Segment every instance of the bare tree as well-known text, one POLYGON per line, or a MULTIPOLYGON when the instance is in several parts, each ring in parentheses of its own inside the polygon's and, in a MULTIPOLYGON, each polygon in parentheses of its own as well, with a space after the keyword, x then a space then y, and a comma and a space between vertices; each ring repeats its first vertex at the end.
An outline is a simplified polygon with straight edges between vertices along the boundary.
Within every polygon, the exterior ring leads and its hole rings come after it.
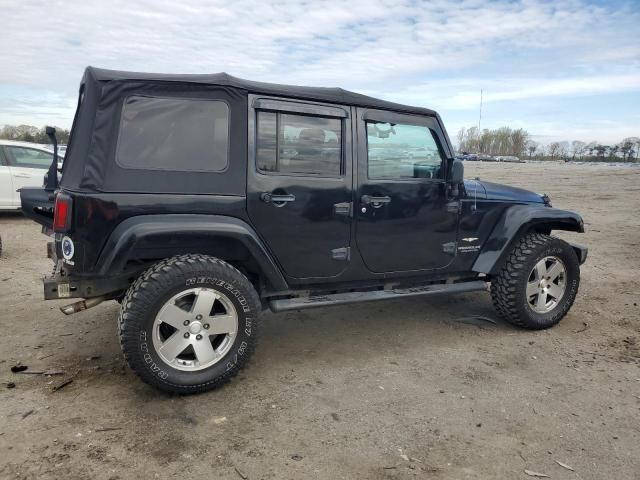
POLYGON ((462 138, 459 144, 459 150, 463 152, 475 153, 479 153, 479 144, 478 140, 479 136, 478 129, 476 126, 468 128, 465 132, 463 128, 459 133, 459 139, 462 138), (461 132, 463 137, 460 137, 461 132))
POLYGON ((464 127, 463 127, 458 131, 457 136, 457 143, 459 152, 461 152, 465 149, 463 149, 463 145, 465 141, 466 135, 466 131, 464 127))
POLYGON ((575 140, 571 142, 571 149, 572 159, 575 160, 577 156, 580 161, 587 145, 584 141, 575 140))
POLYGON ((596 148, 598 145, 598 143, 594 141, 590 142, 589 142, 585 148, 585 152, 590 156, 594 156, 596 153, 596 148))
POLYGON ((512 130, 510 137, 510 146, 511 154, 517 156, 521 156, 524 154, 529 136, 529 134, 524 130, 522 129, 512 130))
POLYGON ((569 144, 570 145, 568 141, 561 141, 557 143, 560 145, 559 146, 558 157, 566 161, 568 158, 568 153, 570 148, 569 144))
POLYGON ((623 156, 623 162, 629 161, 633 161, 634 153, 637 155, 637 150, 635 150, 636 146, 640 146, 640 138, 634 137, 630 137, 623 139, 619 146, 619 150, 623 156))
POLYGON ((478 148, 480 153, 489 154, 493 154, 491 144, 492 146, 492 138, 493 134, 491 130, 486 129, 479 134, 478 143, 478 148))
POLYGON ((559 142, 552 142, 548 147, 548 153, 552 160, 553 160, 559 155, 561 148, 561 146, 559 142))
POLYGON ((605 154, 609 148, 608 146, 600 144, 598 144, 593 148, 596 153, 598 157, 600 157, 604 162, 605 154))

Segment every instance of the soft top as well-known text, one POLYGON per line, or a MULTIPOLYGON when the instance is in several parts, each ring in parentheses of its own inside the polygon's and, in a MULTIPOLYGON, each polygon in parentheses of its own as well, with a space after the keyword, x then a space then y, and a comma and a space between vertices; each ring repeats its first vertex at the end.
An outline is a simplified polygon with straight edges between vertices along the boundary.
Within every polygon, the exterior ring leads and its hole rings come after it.
POLYGON ((85 80, 90 79, 101 82, 118 81, 149 81, 200 84, 217 85, 241 89, 251 93, 318 101, 397 111, 422 115, 436 115, 435 111, 426 108, 404 105, 379 99, 339 88, 315 87, 280 84, 260 82, 242 79, 225 73, 207 74, 167 74, 132 72, 104 69, 89 66, 85 72, 85 80))
MULTIPOLYGON (((329 88, 282 85, 244 80, 224 73, 186 75, 127 72, 88 67, 85 71, 78 98, 78 105, 66 154, 60 186, 66 190, 117 193, 173 193, 232 195, 244 195, 246 191, 246 175, 248 151, 248 124, 256 119, 249 118, 249 96, 253 95, 367 108, 431 118, 438 124, 442 122, 433 110, 393 103, 338 88, 329 88), (183 98, 188 99, 217 99, 228 105, 228 165, 224 171, 174 170, 163 168, 134 168, 116 161, 125 102, 134 96, 183 98)), ((162 130, 153 134, 159 138, 164 135, 162 130)), ((137 145, 142 149, 146 140, 137 145)))

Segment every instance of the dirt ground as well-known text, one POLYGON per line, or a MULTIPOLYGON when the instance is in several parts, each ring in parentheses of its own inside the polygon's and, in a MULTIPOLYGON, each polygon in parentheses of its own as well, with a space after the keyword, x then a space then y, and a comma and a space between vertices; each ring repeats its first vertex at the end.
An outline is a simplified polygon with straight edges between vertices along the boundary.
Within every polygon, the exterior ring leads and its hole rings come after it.
POLYGON ((17 215, 0 215, 0 232, 4 245, 0 266, 0 478, 43 479, 215 478, 230 479, 461 479, 532 479, 525 471, 542 473, 554 479, 640 479, 640 168, 538 164, 467 164, 467 176, 508 183, 549 194, 555 207, 577 210, 585 217, 587 233, 562 235, 590 246, 577 302, 559 326, 543 332, 522 331, 498 321, 486 292, 338 307, 276 315, 266 313, 260 345, 250 366, 224 389, 195 396, 169 396, 142 384, 124 364, 116 335, 117 303, 111 302, 66 318, 57 309, 63 302, 43 302, 40 278, 52 269, 37 225, 17 215), (62 376, 11 374, 10 367, 20 362, 33 371, 63 371, 62 376), (468 319, 472 316, 490 317, 498 323, 468 319), (52 389, 69 378, 74 381, 56 392, 52 389))

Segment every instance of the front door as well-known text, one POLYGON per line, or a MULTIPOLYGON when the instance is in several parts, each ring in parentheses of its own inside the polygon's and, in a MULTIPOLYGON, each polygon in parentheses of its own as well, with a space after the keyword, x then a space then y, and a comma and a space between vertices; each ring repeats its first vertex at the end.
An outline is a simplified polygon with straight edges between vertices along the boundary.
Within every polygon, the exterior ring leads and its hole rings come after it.
POLYGON ((339 106, 285 100, 249 95, 249 161, 247 191, 248 212, 253 225, 281 266, 288 277, 295 279, 330 278, 339 275, 347 266, 350 259, 350 235, 352 212, 351 132, 350 109, 339 106))
POLYGON ((369 109, 357 109, 358 155, 358 186, 356 196, 356 243, 368 270, 379 273, 388 272, 426 271, 445 268, 454 259, 458 217, 458 200, 447 198, 445 177, 448 163, 448 149, 442 132, 435 117, 408 115, 369 109))

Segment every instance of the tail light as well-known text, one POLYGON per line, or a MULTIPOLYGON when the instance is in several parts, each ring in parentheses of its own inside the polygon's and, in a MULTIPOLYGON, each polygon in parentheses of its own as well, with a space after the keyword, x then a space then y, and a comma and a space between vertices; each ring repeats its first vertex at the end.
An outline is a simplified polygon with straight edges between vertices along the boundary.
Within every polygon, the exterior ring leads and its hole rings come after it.
POLYGON ((67 232, 71 225, 72 203, 72 198, 63 193, 58 193, 55 198, 54 215, 53 227, 55 232, 67 232))

